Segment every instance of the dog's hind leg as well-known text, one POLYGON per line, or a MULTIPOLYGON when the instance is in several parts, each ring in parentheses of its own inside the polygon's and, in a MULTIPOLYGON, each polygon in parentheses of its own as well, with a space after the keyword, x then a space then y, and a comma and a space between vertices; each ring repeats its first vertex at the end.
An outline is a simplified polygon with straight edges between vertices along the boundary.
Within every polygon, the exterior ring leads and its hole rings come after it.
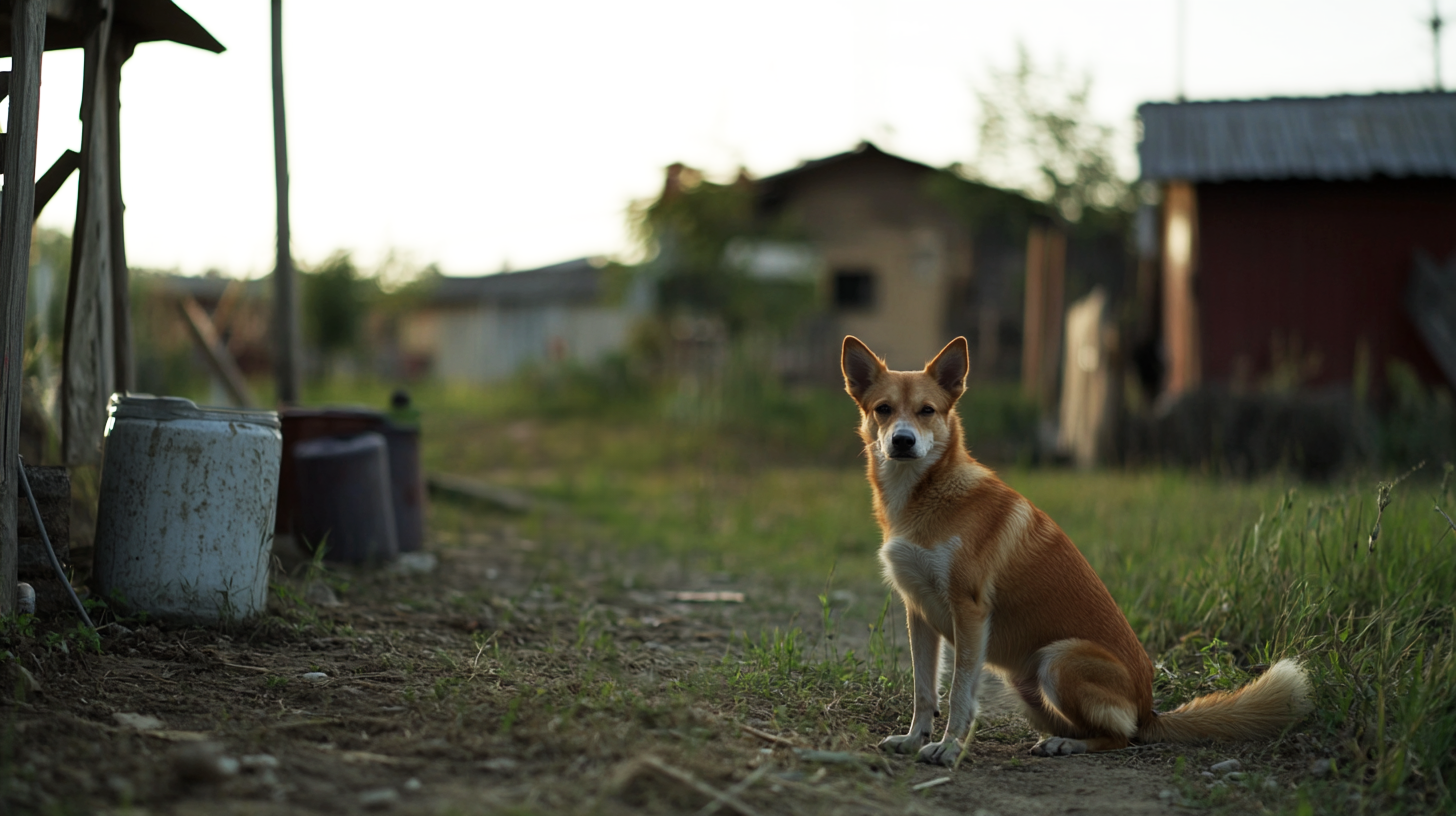
POLYGON ((1126 747, 1136 731, 1138 714, 1130 675, 1124 666, 1106 649, 1091 641, 1071 639, 1053 643, 1039 651, 1037 681, 1045 714, 1040 718, 1052 733, 1031 749, 1034 754, 1051 756, 1110 750, 1126 747))

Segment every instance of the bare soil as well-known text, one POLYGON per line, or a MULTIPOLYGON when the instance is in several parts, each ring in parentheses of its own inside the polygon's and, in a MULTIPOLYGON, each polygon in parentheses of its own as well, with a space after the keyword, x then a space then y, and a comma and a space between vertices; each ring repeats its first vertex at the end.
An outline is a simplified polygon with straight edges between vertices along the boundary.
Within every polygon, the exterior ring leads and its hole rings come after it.
MULTIPOLYGON (((873 744, 909 721, 909 699, 902 687, 865 691, 856 685, 803 699, 801 692, 746 691, 723 680, 742 637, 792 623, 784 603, 762 604, 768 588, 717 585, 713 576, 639 574, 632 587, 600 579, 602 551, 589 542, 525 542, 511 520, 480 515, 468 533, 432 544, 439 567, 426 573, 333 570, 323 579, 303 568, 280 580, 269 614, 259 621, 220 628, 184 628, 130 620, 103 628, 99 653, 68 630, 71 620, 40 621, 32 632, 6 634, 0 741, 0 810, 7 813, 324 814, 370 811, 408 813, 1059 813, 1110 814, 1178 812, 1208 784, 1197 774, 1211 761, 1241 754, 1158 747, 1086 757, 1043 759, 1027 754, 1035 736, 1018 717, 992 708, 962 765, 954 772, 876 753, 873 744), (746 589, 748 603, 680 603, 671 599, 672 589, 746 589), (1185 755, 1191 783, 1174 780, 1173 767, 1185 755)), ((1281 770, 1264 754, 1267 772, 1281 770)))

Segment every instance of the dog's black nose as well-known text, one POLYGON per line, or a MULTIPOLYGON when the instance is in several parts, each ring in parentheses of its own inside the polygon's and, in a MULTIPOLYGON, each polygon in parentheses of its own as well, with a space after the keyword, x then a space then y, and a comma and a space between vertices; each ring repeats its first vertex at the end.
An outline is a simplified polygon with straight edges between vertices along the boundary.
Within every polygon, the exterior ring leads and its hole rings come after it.
POLYGON ((902 450, 911 448, 915 445, 916 439, 912 434, 906 433, 897 433, 893 435, 891 440, 892 448, 896 450, 902 450))

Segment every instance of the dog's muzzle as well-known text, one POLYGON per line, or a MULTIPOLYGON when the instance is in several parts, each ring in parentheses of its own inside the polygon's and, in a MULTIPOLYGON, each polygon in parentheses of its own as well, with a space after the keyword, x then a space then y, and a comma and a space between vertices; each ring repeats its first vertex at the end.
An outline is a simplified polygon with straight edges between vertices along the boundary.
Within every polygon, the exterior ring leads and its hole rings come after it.
POLYGON ((891 436, 888 454, 890 459, 916 459, 920 457, 916 450, 918 440, 913 434, 902 432, 896 432, 891 436))

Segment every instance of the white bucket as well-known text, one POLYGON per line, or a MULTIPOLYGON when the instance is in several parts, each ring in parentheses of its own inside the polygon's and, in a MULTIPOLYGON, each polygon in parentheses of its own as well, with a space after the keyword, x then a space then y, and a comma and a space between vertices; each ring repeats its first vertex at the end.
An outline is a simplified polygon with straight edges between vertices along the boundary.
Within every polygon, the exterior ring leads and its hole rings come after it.
POLYGON ((96 581, 104 598, 119 600, 126 609, 180 622, 203 623, 243 619, 265 610, 281 453, 280 423, 275 412, 201 408, 182 397, 112 396, 99 498, 95 556, 96 581))

